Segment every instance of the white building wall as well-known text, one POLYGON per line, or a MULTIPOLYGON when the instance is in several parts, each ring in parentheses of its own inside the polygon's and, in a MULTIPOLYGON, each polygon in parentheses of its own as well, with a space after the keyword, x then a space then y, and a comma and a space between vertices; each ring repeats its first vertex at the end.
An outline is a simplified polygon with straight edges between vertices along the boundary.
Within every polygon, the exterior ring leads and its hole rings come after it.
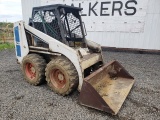
MULTIPOLYGON (((93 16, 87 17, 89 16, 83 16, 82 18, 86 24, 86 28, 88 32, 87 39, 89 39, 101 44, 103 46, 109 47, 126 48, 145 49, 160 50, 160 0, 137 0, 138 4, 136 5, 138 6, 136 15, 132 16, 127 16, 121 15, 123 16, 114 15, 116 16, 102 17, 93 16)), ((29 18, 31 15, 32 7, 35 6, 54 4, 58 4, 56 3, 71 5, 71 3, 74 3, 76 7, 81 2, 84 8, 84 12, 82 13, 89 13, 85 9, 89 8, 88 7, 89 2, 96 2, 97 0, 22 0, 23 16, 24 19, 27 23, 29 18)), ((103 12, 110 12, 111 14, 110 8, 111 10, 113 6, 111 5, 108 10, 103 12)), ((107 2, 107 0, 98 0, 99 3, 100 2, 107 2)), ((118 0, 125 3, 130 0, 118 0)), ((100 9, 96 8, 95 8, 95 12, 97 10, 99 14, 100 9)), ((110 0, 112 2, 116 0, 110 0)), ((126 10, 125 8, 122 9, 126 10)))
POLYGON ((32 8, 38 6, 42 5, 41 4, 41 1, 39 0, 21 0, 22 8, 23 19, 27 25, 29 21, 29 19, 31 16, 32 12, 32 8))
POLYGON ((122 48, 130 48, 147 49, 160 50, 160 0, 149 0, 149 2, 147 8, 147 13, 145 17, 145 19, 144 32, 140 33, 136 33, 120 32, 88 32, 88 36, 87 37, 92 40, 96 41, 102 45, 103 46, 113 47, 122 48))

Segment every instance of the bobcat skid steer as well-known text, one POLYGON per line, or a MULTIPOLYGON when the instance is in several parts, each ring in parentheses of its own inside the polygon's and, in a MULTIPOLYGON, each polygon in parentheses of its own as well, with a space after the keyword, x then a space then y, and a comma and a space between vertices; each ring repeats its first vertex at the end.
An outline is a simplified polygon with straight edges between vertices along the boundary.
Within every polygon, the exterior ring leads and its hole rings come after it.
POLYGON ((23 21, 19 21, 14 24, 14 33, 17 62, 21 64, 22 71, 27 82, 33 85, 38 85, 42 83, 46 80, 50 88, 56 93, 65 96, 72 92, 73 90, 78 89, 80 93, 79 98, 79 103, 83 105, 113 114, 117 114, 128 94, 134 82, 134 78, 116 61, 113 61, 107 64, 104 64, 101 47, 100 45, 85 39, 86 33, 85 26, 81 19, 79 12, 83 9, 64 5, 57 4, 55 5, 44 6, 38 7, 34 7, 32 12, 32 16, 29 20, 29 24, 25 24, 23 21))

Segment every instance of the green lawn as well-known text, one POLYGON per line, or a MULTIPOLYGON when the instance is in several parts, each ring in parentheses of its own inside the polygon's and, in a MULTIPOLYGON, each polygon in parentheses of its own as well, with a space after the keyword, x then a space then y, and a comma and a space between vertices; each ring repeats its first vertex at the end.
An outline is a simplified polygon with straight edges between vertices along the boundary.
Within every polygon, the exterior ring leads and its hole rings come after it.
POLYGON ((14 48, 14 43, 0 43, 0 50, 9 49, 14 48))

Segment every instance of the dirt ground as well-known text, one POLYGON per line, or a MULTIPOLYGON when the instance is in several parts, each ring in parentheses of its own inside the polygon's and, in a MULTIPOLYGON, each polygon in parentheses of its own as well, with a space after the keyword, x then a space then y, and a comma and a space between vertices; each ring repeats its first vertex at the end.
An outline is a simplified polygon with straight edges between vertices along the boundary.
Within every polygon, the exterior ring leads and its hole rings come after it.
POLYGON ((21 72, 19 66, 16 62, 15 51, 13 50, 8 50, 0 51, 0 120, 9 120, 13 119, 18 120, 51 120, 55 119, 62 120, 60 119, 79 120, 107 120, 105 119, 114 120, 156 120, 160 119, 160 55, 152 54, 144 54, 121 52, 111 52, 107 51, 103 52, 104 58, 106 62, 108 62, 115 59, 121 63, 129 72, 134 77, 136 81, 129 95, 125 101, 117 116, 113 116, 107 113, 101 112, 100 111, 85 107, 78 104, 78 96, 80 92, 76 91, 69 96, 63 97, 56 94, 50 90, 46 84, 36 87, 37 86, 32 86, 25 81, 21 72))

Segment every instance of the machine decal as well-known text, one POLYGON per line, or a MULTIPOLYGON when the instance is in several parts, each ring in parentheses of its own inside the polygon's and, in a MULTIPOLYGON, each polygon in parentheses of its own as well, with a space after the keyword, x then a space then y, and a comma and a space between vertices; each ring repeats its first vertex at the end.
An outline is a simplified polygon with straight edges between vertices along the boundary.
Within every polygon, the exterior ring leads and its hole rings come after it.
POLYGON ((19 33, 18 26, 14 28, 14 33, 16 45, 16 55, 19 57, 21 57, 21 53, 20 40, 19 33))
POLYGON ((20 45, 16 45, 16 52, 17 56, 21 57, 21 49, 20 45))
POLYGON ((19 35, 19 33, 18 26, 14 28, 14 30, 15 38, 16 42, 20 42, 19 35))

